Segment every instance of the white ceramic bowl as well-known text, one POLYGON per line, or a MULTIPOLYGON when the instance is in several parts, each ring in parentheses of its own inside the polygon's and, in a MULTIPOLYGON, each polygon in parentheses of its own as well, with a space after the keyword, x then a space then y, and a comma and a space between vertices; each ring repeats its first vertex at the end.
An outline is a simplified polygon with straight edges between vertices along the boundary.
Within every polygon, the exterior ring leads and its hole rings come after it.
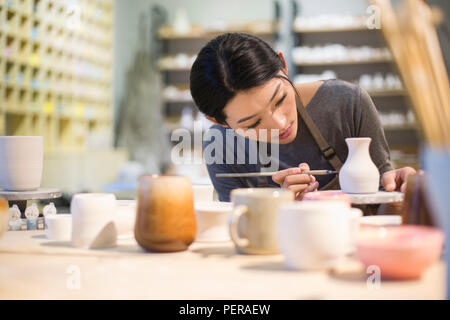
POLYGON ((117 200, 117 207, 116 216, 114 221, 116 226, 119 238, 130 238, 134 237, 134 227, 136 216, 136 200, 117 200))
POLYGON ((197 222, 197 232, 196 241, 205 241, 209 242, 224 241, 229 241, 230 239, 228 224, 228 221, 232 214, 233 206, 231 202, 223 202, 209 201, 207 202, 196 202, 194 205, 197 222))
POLYGON ((25 191, 34 190, 40 187, 42 177, 43 163, 43 136, 0 136, 0 185, 4 190, 13 191, 25 191))
POLYGON ((193 192, 194 202, 204 202, 213 201, 214 187, 211 185, 193 185, 192 188, 193 188, 193 192))
POLYGON ((60 241, 71 241, 72 223, 72 214, 52 214, 46 216, 45 219, 46 228, 45 233, 46 231, 46 236, 49 240, 60 241))

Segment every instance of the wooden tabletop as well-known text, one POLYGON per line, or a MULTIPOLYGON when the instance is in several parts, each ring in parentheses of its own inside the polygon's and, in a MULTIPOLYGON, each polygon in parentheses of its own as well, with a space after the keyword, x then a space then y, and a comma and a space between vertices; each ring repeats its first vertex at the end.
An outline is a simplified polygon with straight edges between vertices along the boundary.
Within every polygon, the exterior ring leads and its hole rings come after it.
POLYGON ((149 253, 144 251, 131 239, 119 241, 118 248, 105 250, 87 250, 70 248, 69 243, 47 241, 43 231, 9 231, 0 240, 0 299, 445 299, 445 263, 441 261, 432 266, 419 281, 392 281, 382 280, 379 288, 367 284, 368 275, 365 270, 357 261, 350 257, 334 270, 307 272, 286 270, 281 255, 267 256, 245 255, 237 255, 231 242, 213 243, 194 242, 187 251, 175 253, 149 253))

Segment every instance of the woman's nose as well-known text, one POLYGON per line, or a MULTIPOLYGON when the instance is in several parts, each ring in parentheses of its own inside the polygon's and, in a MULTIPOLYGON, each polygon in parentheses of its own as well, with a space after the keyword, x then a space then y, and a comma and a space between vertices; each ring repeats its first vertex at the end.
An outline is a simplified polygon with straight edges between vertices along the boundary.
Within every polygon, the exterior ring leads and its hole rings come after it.
POLYGON ((279 109, 272 114, 272 116, 277 125, 280 129, 284 129, 286 125, 286 116, 281 112, 279 112, 279 109))

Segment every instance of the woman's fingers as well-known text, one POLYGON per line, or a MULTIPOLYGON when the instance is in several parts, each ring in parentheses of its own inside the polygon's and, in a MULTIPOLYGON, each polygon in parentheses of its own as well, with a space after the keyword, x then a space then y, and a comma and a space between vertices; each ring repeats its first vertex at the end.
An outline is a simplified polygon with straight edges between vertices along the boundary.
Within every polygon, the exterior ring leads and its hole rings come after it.
POLYGON ((301 173, 301 168, 294 167, 296 168, 292 168, 281 170, 275 173, 272 177, 272 179, 273 181, 281 186, 288 175, 298 174, 301 173))
POLYGON ((314 182, 310 184, 304 189, 304 190, 297 193, 296 194, 295 198, 297 199, 295 200, 302 200, 303 196, 307 193, 310 192, 317 191, 318 186, 319 188, 319 184, 318 182, 314 182))
POLYGON ((311 176, 307 174, 296 174, 294 175, 290 175, 286 177, 285 177, 282 187, 287 187, 291 185, 304 184, 309 184, 315 181, 312 180, 312 176, 311 176))

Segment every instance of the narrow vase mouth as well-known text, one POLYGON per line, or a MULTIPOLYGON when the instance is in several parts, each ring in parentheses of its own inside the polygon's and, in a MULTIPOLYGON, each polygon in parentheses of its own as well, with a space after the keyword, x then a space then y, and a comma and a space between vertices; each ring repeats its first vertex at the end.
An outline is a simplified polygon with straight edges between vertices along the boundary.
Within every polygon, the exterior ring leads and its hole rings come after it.
POLYGON ((370 142, 372 139, 369 137, 354 137, 352 138, 346 138, 345 141, 348 142, 370 142))

